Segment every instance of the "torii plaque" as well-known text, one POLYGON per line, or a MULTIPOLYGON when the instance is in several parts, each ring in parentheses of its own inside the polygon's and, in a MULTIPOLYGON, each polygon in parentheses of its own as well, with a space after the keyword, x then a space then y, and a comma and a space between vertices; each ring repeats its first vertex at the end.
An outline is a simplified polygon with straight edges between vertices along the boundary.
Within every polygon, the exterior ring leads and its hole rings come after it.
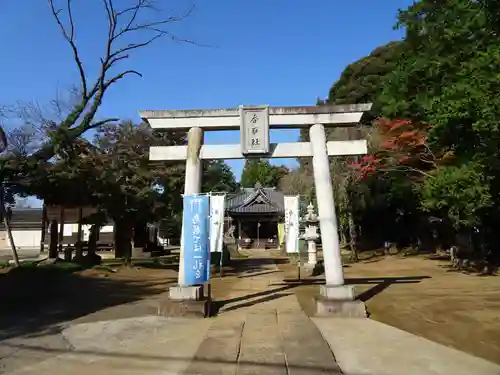
MULTIPOLYGON (((365 309, 354 302, 354 290, 352 286, 344 284, 344 279, 333 193, 332 181, 329 165, 329 156, 356 155, 367 154, 367 140, 339 141, 326 141, 325 126, 355 126, 372 105, 368 104, 315 106, 305 107, 277 107, 259 106, 205 110, 153 111, 140 111, 140 116, 155 130, 188 129, 188 146, 158 146, 150 148, 150 161, 186 160, 185 195, 201 193, 202 159, 239 159, 257 155, 268 158, 283 158, 312 157, 315 187, 317 197, 319 218, 322 240, 326 285, 321 286, 321 296, 318 300, 318 313, 324 313, 348 310, 350 315, 365 315, 365 309), (269 144, 268 128, 299 128, 309 127, 310 142, 300 142, 269 144), (202 145, 203 130, 235 130, 239 128, 244 130, 240 145, 202 145), (252 132, 260 135, 252 138, 252 132)), ((178 282, 182 289, 184 275, 180 266, 178 282)), ((181 244, 180 262, 183 262, 183 249, 181 244)))
POLYGON ((269 152, 269 106, 252 106, 250 107, 240 106, 240 133, 242 154, 247 157, 250 156, 266 156, 269 152))

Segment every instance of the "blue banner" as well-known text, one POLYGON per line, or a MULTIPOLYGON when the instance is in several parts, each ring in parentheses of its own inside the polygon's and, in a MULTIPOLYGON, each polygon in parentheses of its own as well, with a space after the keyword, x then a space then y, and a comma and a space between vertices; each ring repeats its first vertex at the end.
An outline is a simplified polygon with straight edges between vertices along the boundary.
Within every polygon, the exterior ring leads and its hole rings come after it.
POLYGON ((210 263, 209 240, 209 196, 184 196, 183 205, 183 231, 184 253, 184 285, 196 285, 206 283, 210 278, 210 263))

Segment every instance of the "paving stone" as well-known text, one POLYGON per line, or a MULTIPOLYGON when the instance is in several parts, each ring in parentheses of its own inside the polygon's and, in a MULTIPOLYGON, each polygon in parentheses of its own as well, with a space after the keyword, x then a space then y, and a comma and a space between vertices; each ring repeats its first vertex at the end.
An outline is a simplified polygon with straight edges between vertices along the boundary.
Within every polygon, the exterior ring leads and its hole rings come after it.
POLYGON ((313 318, 314 323, 316 324, 335 353, 337 360, 345 375, 358 375, 362 374, 377 375, 500 375, 500 366, 482 359, 398 329, 368 318, 313 318))
POLYGON ((223 317, 221 316, 214 321, 203 340, 191 363, 184 374, 189 375, 234 375, 236 372, 238 358, 240 350, 240 346, 244 323, 244 319, 235 319, 232 317, 223 317))
POLYGON ((287 375, 287 369, 280 334, 277 323, 277 316, 275 311, 268 311, 270 312, 249 313, 246 318, 241 345, 241 350, 236 375, 287 375))
POLYGON ((304 312, 300 311, 291 313, 278 313, 278 324, 281 334, 289 375, 314 375, 341 374, 340 369, 329 346, 316 326, 304 312))

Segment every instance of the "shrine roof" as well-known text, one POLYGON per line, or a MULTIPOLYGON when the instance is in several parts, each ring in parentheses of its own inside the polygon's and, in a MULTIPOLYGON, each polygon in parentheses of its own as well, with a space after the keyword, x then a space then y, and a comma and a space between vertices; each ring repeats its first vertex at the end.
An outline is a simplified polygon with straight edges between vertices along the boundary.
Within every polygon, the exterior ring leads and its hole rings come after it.
POLYGON ((8 214, 11 227, 13 230, 20 229, 34 229, 41 230, 42 214, 42 208, 12 208, 8 214))
POLYGON ((254 188, 245 188, 241 191, 228 197, 226 204, 226 212, 233 214, 271 214, 284 215, 284 194, 274 189, 276 188, 266 188, 257 183, 254 188))

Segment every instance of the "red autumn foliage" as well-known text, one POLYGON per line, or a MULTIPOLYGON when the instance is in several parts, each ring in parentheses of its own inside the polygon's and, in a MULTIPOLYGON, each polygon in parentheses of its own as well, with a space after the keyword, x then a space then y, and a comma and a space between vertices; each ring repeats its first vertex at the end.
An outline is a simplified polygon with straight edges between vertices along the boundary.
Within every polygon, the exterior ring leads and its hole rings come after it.
POLYGON ((399 159, 399 163, 404 164, 408 162, 410 158, 408 157, 410 156, 404 156, 399 159))
POLYGON ((385 118, 381 118, 376 121, 375 125, 380 141, 379 149, 371 154, 363 156, 358 162, 350 164, 356 172, 358 178, 362 179, 373 175, 378 172, 383 172, 401 170, 416 172, 427 170, 435 166, 435 158, 427 146, 427 130, 429 126, 425 124, 416 124, 409 120, 392 120, 385 118))

